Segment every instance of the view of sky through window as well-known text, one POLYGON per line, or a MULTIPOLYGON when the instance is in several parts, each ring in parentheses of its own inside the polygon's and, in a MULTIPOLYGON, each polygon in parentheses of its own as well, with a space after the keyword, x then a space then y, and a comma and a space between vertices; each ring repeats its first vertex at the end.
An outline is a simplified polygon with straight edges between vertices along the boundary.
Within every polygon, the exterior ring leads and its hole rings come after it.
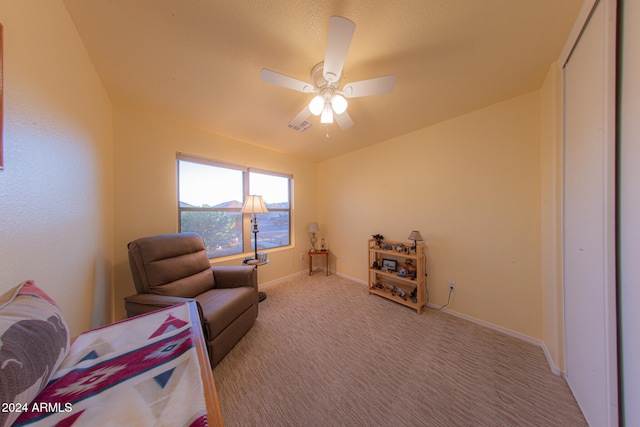
POLYGON ((209 206, 216 206, 225 202, 234 201, 243 202, 242 171, 238 170, 216 167, 208 165, 184 161, 180 161, 180 186, 179 190, 180 202, 199 207, 206 205, 209 206))
MULTIPOLYGON (((204 206, 214 206, 233 201, 243 203, 242 171, 185 161, 180 161, 179 195, 181 203, 199 207, 204 206)), ((281 176, 252 172, 250 172, 250 194, 261 195, 266 204, 276 204, 289 202, 289 181, 281 176)))

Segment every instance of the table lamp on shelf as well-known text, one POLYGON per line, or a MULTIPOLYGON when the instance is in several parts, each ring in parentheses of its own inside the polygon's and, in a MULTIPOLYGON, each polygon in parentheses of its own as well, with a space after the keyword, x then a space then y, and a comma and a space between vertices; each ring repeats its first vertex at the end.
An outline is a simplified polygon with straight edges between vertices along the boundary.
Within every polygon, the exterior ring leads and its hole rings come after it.
POLYGON ((423 239, 419 231, 413 230, 408 237, 409 240, 413 240, 414 242, 414 246, 410 249, 416 252, 417 252, 417 241, 423 241, 423 239))
POLYGON ((316 233, 319 232, 319 227, 317 222, 311 222, 308 230, 310 234, 311 232, 311 238, 310 240, 312 245, 311 252, 316 252, 317 250, 315 247, 316 241, 317 243, 316 233))

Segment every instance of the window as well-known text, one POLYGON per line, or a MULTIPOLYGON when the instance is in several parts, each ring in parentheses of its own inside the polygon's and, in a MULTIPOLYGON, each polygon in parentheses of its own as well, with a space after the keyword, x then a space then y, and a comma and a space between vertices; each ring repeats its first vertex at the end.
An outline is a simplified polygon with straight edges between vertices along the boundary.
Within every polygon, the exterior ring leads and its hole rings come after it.
POLYGON ((231 165, 182 154, 177 155, 178 172, 178 196, 179 232, 195 231, 203 237, 209 258, 240 254, 246 252, 252 252, 254 247, 250 216, 241 212, 245 197, 250 194, 262 195, 269 212, 265 214, 259 214, 257 218, 259 232, 257 236, 259 250, 290 245, 291 201, 292 176, 231 165))
MULTIPOLYGON (((271 174, 264 172, 253 172, 249 171, 249 194, 262 195, 269 212, 258 216, 257 220, 259 228, 258 239, 258 249, 271 248, 290 245, 290 178, 271 174)), ((251 232, 251 240, 255 235, 251 232)), ((251 241, 251 249, 255 243, 251 241)))

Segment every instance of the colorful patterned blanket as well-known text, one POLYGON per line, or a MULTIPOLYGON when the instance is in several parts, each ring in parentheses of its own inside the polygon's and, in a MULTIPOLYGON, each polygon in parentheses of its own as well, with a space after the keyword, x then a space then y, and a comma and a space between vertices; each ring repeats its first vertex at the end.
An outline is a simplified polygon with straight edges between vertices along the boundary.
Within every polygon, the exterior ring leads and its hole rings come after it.
POLYGON ((72 345, 68 355, 47 385, 33 402, 29 403, 16 421, 15 426, 63 426, 104 425, 123 426, 127 425, 144 426, 208 426, 207 413, 199 363, 192 335, 193 324, 190 317, 188 303, 158 311, 87 332, 79 336, 72 345))

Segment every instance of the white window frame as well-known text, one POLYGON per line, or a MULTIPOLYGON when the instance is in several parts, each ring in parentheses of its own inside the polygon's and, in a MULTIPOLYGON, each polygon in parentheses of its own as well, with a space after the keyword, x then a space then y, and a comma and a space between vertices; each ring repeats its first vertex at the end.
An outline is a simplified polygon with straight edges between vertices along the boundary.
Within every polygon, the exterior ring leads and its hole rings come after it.
MULTIPOLYGON (((288 179, 288 208, 271 208, 267 206, 270 212, 284 212, 288 217, 288 231, 287 229, 288 240, 285 244, 281 244, 267 248, 261 247, 260 233, 258 233, 258 250, 262 251, 273 248, 279 248, 290 246, 292 241, 293 219, 292 211, 293 205, 293 175, 284 173, 232 164, 211 159, 178 152, 176 155, 176 178, 178 182, 177 191, 178 223, 178 231, 182 233, 182 212, 188 211, 205 212, 241 212, 241 207, 233 208, 199 207, 182 207, 180 201, 180 161, 195 163, 203 165, 232 170, 241 171, 242 175, 243 199, 239 202, 243 203, 246 198, 249 194, 250 184, 250 174, 255 173, 280 177, 288 179)), ((229 256, 239 256, 248 254, 254 252, 252 227, 251 227, 251 214, 242 214, 242 250, 240 253, 216 255, 208 254, 210 259, 219 258, 229 256)), ((258 215, 258 224, 260 229, 260 216, 269 215, 269 214, 258 215)))

